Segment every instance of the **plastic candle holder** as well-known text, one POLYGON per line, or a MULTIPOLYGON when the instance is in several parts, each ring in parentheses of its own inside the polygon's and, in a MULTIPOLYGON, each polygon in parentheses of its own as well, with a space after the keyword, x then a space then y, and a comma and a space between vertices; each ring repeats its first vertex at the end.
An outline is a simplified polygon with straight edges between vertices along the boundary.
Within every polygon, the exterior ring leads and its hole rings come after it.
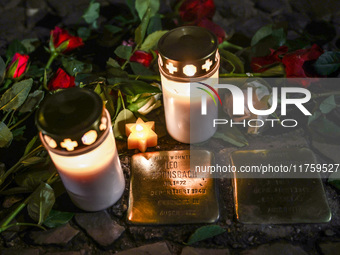
POLYGON ((216 131, 217 127, 213 127, 213 120, 217 118, 218 109, 214 103, 214 99, 210 97, 206 97, 206 110, 207 114, 202 114, 202 96, 207 96, 203 90, 196 89, 197 85, 204 84, 212 89, 218 82, 220 58, 218 51, 218 41, 215 35, 206 29, 200 27, 190 26, 184 26, 172 30, 162 36, 158 43, 159 56, 158 61, 161 78, 167 132, 176 140, 185 143, 195 143, 202 142, 213 136, 216 131))
POLYGON ((47 150, 54 164, 71 199, 75 205, 84 210, 91 211, 98 211, 109 207, 119 200, 122 195, 125 188, 125 182, 119 159, 114 137, 112 131, 110 114, 106 110, 100 97, 94 92, 90 90, 77 88, 70 88, 49 96, 43 101, 36 115, 36 124, 39 130, 40 139, 47 150))

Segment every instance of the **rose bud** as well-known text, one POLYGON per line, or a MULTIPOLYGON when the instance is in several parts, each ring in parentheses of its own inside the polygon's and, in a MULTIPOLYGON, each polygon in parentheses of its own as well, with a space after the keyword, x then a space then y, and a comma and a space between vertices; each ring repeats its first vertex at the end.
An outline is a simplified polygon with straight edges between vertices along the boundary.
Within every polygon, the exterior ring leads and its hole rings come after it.
MULTIPOLYGON (((315 74, 307 71, 304 64, 308 61, 315 61, 323 54, 324 50, 317 45, 315 43, 311 48, 305 49, 300 49, 293 52, 287 54, 283 57, 282 62, 285 65, 286 75, 287 78, 299 78, 316 77, 319 76, 315 74)), ((310 82, 306 80, 306 81, 301 80, 302 82, 301 86, 306 87, 310 86, 310 82)))
POLYGON ((248 128, 248 133, 253 134, 258 134, 260 128, 262 128, 262 122, 265 123, 268 115, 256 115, 250 112, 248 105, 248 92, 247 87, 253 87, 252 103, 255 109, 260 110, 267 110, 271 104, 271 100, 272 96, 268 88, 262 84, 258 81, 253 81, 246 84, 246 88, 242 90, 245 99, 244 104, 244 116, 237 115, 233 115, 233 97, 231 93, 226 93, 224 100, 223 109, 229 116, 234 122, 241 122, 244 120, 251 120, 257 120, 252 122, 252 128, 250 125, 248 128))
POLYGON ((204 18, 212 19, 215 13, 215 5, 213 0, 185 0, 181 5, 179 9, 179 14, 183 21, 191 22, 193 21, 195 22, 200 20, 204 18))
POLYGON ((145 67, 149 67, 152 61, 153 57, 151 53, 149 53, 142 51, 139 50, 135 52, 134 53, 130 58, 130 62, 137 62, 145 66, 145 67))
POLYGON ((48 85, 49 90, 53 91, 53 90, 70 88, 71 87, 75 87, 75 77, 68 75, 63 69, 59 68, 49 82, 48 85))
POLYGON ((17 53, 16 52, 7 68, 7 72, 6 77, 11 78, 18 78, 23 74, 26 72, 29 56, 24 54, 17 53))
POLYGON ((135 45, 135 41, 134 43, 133 39, 129 39, 128 41, 124 40, 123 39, 122 45, 127 46, 129 46, 134 47, 135 45))
POLYGON ((51 48, 53 48, 54 46, 55 51, 59 53, 66 53, 73 50, 74 49, 84 45, 82 39, 79 37, 70 35, 67 31, 58 27, 54 27, 56 28, 51 32, 51 42, 54 44, 50 46, 50 47, 51 51, 53 51, 51 48))

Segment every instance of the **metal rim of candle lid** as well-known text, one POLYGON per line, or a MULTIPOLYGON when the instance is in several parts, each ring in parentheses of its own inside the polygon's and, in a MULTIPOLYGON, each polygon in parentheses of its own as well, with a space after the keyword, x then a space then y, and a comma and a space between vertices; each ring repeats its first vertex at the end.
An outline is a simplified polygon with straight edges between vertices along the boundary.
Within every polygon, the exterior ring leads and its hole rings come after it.
POLYGON ((104 105, 101 98, 94 92, 90 90, 82 88, 68 88, 51 96, 42 103, 36 114, 36 124, 41 133, 41 137, 49 149, 58 154, 62 154, 73 155, 82 153, 94 147, 98 146, 98 142, 102 136, 106 136, 108 124, 107 124, 110 119, 110 115, 106 113, 104 105))
MULTIPOLYGON (((49 150, 56 154, 63 156, 77 156, 91 151, 95 149, 102 144, 107 137, 110 133, 111 128, 106 128, 99 138, 93 143, 87 146, 83 146, 76 149, 77 150, 70 151, 53 148, 52 147, 48 145, 46 137, 42 132, 39 132, 39 135, 42 142, 45 148, 47 147, 49 150)), ((109 119, 110 115, 109 112, 105 109, 105 113, 109 119)))
MULTIPOLYGON (((217 50, 216 60, 217 58, 217 63, 214 67, 214 68, 210 70, 211 71, 203 76, 197 77, 190 77, 184 78, 171 76, 164 72, 162 68, 159 69, 160 73, 165 77, 170 80, 174 80, 173 81, 186 83, 191 82, 197 82, 202 81, 210 77, 219 69, 220 57, 217 50)), ((160 58, 159 59, 160 61, 160 58)))
POLYGON ((158 61, 160 70, 163 76, 172 80, 185 82, 195 80, 202 80, 202 78, 206 78, 212 75, 219 65, 218 42, 217 37, 207 29, 195 26, 184 26, 171 30, 162 36, 158 43, 159 59, 158 61), (180 48, 182 44, 184 47, 180 48), (191 57, 185 57, 189 55, 191 57))

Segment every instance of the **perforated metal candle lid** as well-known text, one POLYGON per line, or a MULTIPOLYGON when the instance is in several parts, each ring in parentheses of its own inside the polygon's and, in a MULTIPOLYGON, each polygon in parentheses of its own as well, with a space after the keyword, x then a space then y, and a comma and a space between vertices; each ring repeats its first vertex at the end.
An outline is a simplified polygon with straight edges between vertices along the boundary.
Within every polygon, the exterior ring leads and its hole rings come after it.
POLYGON ((73 88, 69 88, 49 96, 43 101, 36 115, 36 124, 38 128, 42 133, 42 137, 47 145, 52 149, 71 152, 83 149, 90 145, 94 144, 107 128, 108 119, 105 114, 103 114, 104 107, 101 98, 94 92, 87 89, 73 88))
POLYGON ((162 74, 171 79, 178 80, 202 77, 210 73, 215 69, 219 62, 219 58, 217 50, 218 48, 218 41, 215 35, 207 29, 195 26, 184 26, 172 30, 162 36, 158 43, 159 61, 160 70, 162 74))

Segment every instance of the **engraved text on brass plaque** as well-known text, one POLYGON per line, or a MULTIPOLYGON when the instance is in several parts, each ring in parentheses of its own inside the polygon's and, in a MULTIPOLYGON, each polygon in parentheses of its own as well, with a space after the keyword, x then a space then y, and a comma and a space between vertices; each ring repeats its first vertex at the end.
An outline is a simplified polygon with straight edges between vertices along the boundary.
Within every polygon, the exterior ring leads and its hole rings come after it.
MULTIPOLYGON (((190 150, 183 151, 170 151, 143 153, 137 154, 132 157, 131 168, 131 176, 128 215, 128 220, 133 223, 140 224, 172 224, 195 223, 208 223, 216 221, 219 216, 219 211, 214 179, 204 178, 197 178, 194 169, 190 170, 190 150)), ((212 155, 209 151, 201 150, 194 154, 198 161, 203 165, 211 165, 212 155)))

